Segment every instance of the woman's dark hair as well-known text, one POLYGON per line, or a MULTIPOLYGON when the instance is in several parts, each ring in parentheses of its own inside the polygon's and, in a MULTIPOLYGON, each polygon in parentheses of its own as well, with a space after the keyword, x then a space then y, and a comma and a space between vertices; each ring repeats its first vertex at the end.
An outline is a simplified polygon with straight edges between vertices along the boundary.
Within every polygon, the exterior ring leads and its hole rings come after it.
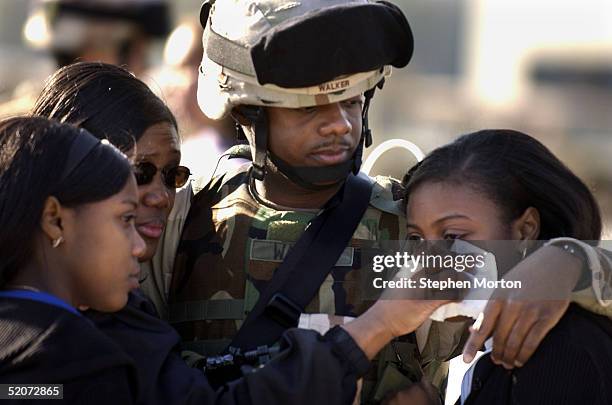
POLYGON ((50 196, 56 197, 64 206, 73 207, 106 199, 122 190, 132 172, 130 162, 118 149, 106 142, 100 142, 85 130, 39 117, 17 117, 0 122, 0 288, 10 280, 34 255, 34 243, 46 199, 50 196), (86 135, 91 143, 85 148, 75 148, 77 138, 82 142, 86 135))
POLYGON ((476 191, 481 192, 502 208, 505 223, 516 219, 529 207, 535 207, 539 212, 541 221, 539 238, 544 240, 559 237, 571 237, 587 241, 596 241, 601 237, 602 223, 598 205, 588 187, 542 144, 532 137, 517 131, 502 129, 500 130, 484 130, 462 136, 455 141, 433 151, 421 162, 407 173, 403 181, 406 193, 405 203, 409 199, 410 193, 420 185, 427 182, 452 182, 470 187, 476 191))
POLYGON ((169 123, 178 129, 176 119, 165 103, 152 92, 146 84, 135 77, 128 71, 118 66, 97 62, 80 62, 60 68, 49 78, 32 111, 32 115, 50 118, 84 128, 100 139, 107 139, 122 150, 128 150, 150 126, 163 122, 169 123))

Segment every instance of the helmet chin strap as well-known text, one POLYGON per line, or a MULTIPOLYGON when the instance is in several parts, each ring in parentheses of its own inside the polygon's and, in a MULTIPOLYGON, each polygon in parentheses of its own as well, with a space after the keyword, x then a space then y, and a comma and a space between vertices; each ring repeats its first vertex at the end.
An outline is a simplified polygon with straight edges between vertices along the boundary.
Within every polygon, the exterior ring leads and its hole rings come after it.
POLYGON ((258 107, 260 108, 246 108, 241 111, 243 115, 253 123, 255 134, 254 138, 255 146, 255 154, 253 157, 253 167, 252 174, 255 179, 262 181, 265 175, 266 171, 268 137, 269 126, 267 114, 264 108, 258 107))
MULTIPOLYGON (((255 131, 255 154, 253 158, 253 169, 252 174, 255 179, 262 180, 269 169, 277 171, 292 182, 304 188, 316 191, 330 189, 345 181, 351 172, 356 176, 361 168, 364 145, 368 148, 372 143, 372 136, 368 124, 368 109, 376 87, 366 92, 362 114, 362 131, 358 147, 350 159, 345 162, 329 166, 309 167, 305 166, 299 167, 292 166, 268 150, 269 125, 266 110, 262 108, 243 107, 240 112, 251 121, 255 131)), ((382 88, 383 80, 376 86, 382 88)))
POLYGON ((372 136, 371 131, 369 128, 368 115, 370 103, 375 91, 376 87, 382 88, 384 82, 384 78, 374 87, 364 93, 364 106, 362 112, 362 132, 359 145, 353 156, 353 164, 352 171, 354 175, 358 174, 362 163, 362 159, 364 144, 366 148, 372 145, 372 136))
POLYGON ((311 167, 305 166, 296 167, 289 164, 269 151, 268 154, 269 159, 268 164, 274 168, 285 177, 292 182, 306 189, 317 191, 333 188, 345 180, 354 165, 354 155, 349 160, 335 165, 311 167))

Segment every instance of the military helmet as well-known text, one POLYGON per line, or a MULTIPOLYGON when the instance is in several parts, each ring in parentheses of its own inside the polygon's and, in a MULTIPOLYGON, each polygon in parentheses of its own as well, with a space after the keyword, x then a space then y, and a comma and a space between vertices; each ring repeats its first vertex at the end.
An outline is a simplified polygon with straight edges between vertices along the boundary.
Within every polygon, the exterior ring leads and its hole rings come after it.
POLYGON ((296 108, 325 104, 351 98, 374 87, 391 72, 391 66, 404 67, 412 57, 413 39, 409 24, 400 10, 390 3, 361 0, 320 0, 298 1, 276 0, 252 1, 243 0, 231 1, 218 0, 205 3, 202 8, 200 18, 205 31, 203 37, 204 53, 200 71, 198 98, 203 111, 210 119, 219 119, 227 115, 233 106, 242 104, 296 108))
POLYGON ((380 88, 384 80, 391 72, 391 66, 402 67, 408 63, 413 53, 413 37, 408 21, 399 8, 389 2, 364 0, 313 0, 303 1, 281 0, 209 0, 201 7, 200 20, 204 28, 203 39, 204 50, 198 82, 198 102, 205 115, 212 119, 220 119, 229 114, 234 107, 244 105, 260 107, 258 114, 249 117, 255 129, 253 160, 255 178, 263 179, 266 162, 271 161, 285 175, 295 182, 309 188, 317 188, 315 180, 344 180, 351 168, 355 174, 359 169, 364 141, 367 147, 371 142, 367 121, 367 111, 370 99, 377 84, 380 88), (312 168, 293 168, 267 150, 267 128, 266 115, 261 107, 301 108, 338 102, 362 94, 366 96, 363 113, 363 132, 361 142, 352 161, 332 167, 312 168))

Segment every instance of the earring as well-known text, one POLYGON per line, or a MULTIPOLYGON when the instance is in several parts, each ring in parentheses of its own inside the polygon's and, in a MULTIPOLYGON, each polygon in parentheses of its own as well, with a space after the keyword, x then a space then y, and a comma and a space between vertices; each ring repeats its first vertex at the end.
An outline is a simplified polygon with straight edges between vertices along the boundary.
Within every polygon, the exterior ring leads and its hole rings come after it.
POLYGON ((57 248, 64 240, 63 236, 59 236, 59 237, 53 240, 52 242, 52 246, 53 248, 57 248))
POLYGON ((525 258, 527 254, 527 247, 524 247, 522 251, 522 259, 526 259, 525 258))

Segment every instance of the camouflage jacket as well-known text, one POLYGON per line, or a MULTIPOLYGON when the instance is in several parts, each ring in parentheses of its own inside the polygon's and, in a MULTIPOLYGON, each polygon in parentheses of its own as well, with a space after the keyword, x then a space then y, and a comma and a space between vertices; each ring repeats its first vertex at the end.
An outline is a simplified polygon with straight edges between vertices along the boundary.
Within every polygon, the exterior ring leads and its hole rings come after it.
MULTIPOLYGON (((261 202, 252 192, 247 171, 243 170, 215 179, 195 195, 178 248, 169 290, 168 319, 183 338, 183 349, 206 355, 217 355, 228 345, 243 321, 292 245, 300 237, 309 221, 318 214, 318 210, 289 210, 261 202)), ((369 204, 349 244, 305 311, 310 314, 336 315, 330 323, 334 324, 344 317, 356 317, 365 311, 373 302, 365 298, 361 286, 365 270, 360 269, 360 248, 366 241, 381 240, 397 240, 405 238, 405 223, 400 202, 392 198, 397 182, 391 178, 376 177, 369 204)), ((362 397, 364 401, 372 399, 380 400, 387 391, 404 386, 426 375, 442 389, 447 373, 446 360, 460 348, 466 325, 449 323, 446 328, 435 322, 417 336, 413 334, 398 339, 382 352, 363 384, 362 397)))
MULTIPOLYGON (((169 320, 182 336, 184 349, 206 355, 217 354, 226 347, 257 300, 259 292, 270 278, 289 248, 300 236, 309 220, 318 214, 316 210, 291 210, 265 205, 251 193, 246 170, 235 173, 227 173, 206 184, 194 182, 179 192, 165 231, 153 261, 144 265, 148 275, 141 287, 154 302, 162 317, 169 320)), ((371 197, 370 204, 350 243, 336 266, 322 285, 318 295, 307 308, 305 312, 344 316, 357 316, 372 304, 360 296, 358 258, 360 245, 366 241, 403 239, 405 235, 404 216, 399 203, 393 197, 394 179, 377 176, 371 197)), ((402 386, 425 375, 443 391, 447 370, 446 360, 459 353, 467 327, 465 323, 427 321, 416 333, 394 342, 382 351, 364 385, 362 400, 381 399, 388 390, 402 386)), ((612 316, 609 293, 602 300, 600 292, 601 286, 601 266, 606 267, 605 285, 609 284, 612 259, 606 257, 607 251, 590 248, 590 254, 600 257, 589 264, 593 273, 593 287, 574 293, 573 300, 592 312, 612 316)))

